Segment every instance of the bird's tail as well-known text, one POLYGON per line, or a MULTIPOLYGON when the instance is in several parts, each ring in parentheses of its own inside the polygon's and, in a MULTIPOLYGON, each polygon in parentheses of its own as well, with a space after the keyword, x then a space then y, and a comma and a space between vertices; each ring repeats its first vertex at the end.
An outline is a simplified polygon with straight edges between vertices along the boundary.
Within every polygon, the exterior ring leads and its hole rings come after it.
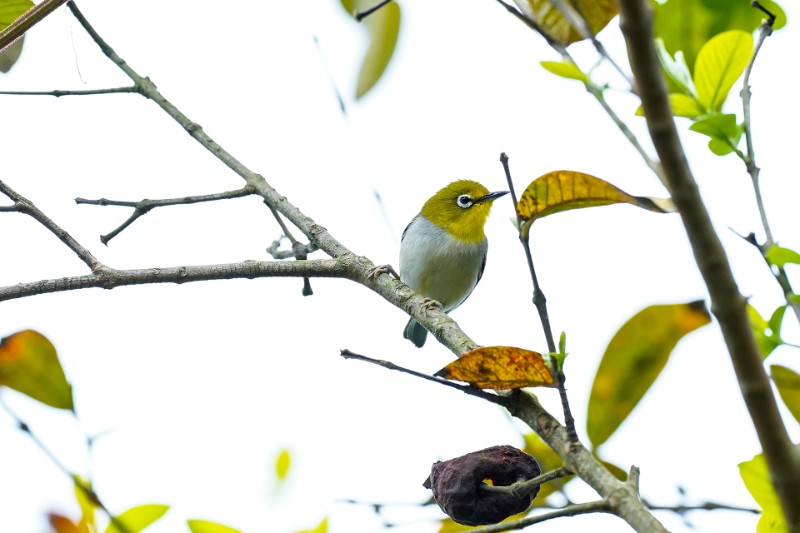
POLYGON ((405 328, 404 333, 404 337, 414 343, 414 345, 420 348, 424 345, 428 332, 426 329, 413 319, 410 319, 405 328))

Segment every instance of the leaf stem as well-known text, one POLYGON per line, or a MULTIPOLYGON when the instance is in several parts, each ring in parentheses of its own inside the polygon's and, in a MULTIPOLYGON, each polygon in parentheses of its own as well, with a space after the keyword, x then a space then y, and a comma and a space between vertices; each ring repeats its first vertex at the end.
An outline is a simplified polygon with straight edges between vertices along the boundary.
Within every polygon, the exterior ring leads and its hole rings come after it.
MULTIPOLYGON (((533 285, 533 303, 539 315, 550 355, 558 352, 553 335, 546 303, 546 297, 539 284, 534 265, 527 232, 519 231, 519 238, 525 252, 527 262, 533 285)), ((556 362, 553 369, 554 370, 565 419, 565 424, 569 442, 578 442, 574 419, 570 408, 565 386, 566 378, 560 365, 556 362)), ((500 158, 506 177, 516 214, 517 228, 521 228, 519 215, 516 208, 518 201, 511 176, 508 162, 509 158, 505 153, 501 153, 500 158)))

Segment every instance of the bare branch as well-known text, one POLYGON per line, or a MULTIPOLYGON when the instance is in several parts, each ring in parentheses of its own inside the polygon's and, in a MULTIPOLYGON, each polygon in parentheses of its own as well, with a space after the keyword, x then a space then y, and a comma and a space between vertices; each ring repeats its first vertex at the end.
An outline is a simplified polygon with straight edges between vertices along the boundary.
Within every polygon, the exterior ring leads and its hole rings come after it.
POLYGON ((134 86, 128 86, 124 87, 99 89, 79 90, 64 90, 42 91, 0 91, 0 95, 35 96, 51 96, 55 97, 70 96, 98 95, 103 94, 134 93, 140 93, 139 87, 134 86))
POLYGON ((793 446, 782 420, 752 330, 745 306, 746 300, 739 292, 723 247, 712 225, 681 146, 667 98, 666 90, 653 41, 653 7, 645 0, 621 0, 621 27, 626 40, 631 65, 637 81, 650 134, 664 170, 672 197, 681 216, 699 268, 710 295, 712 311, 719 322, 743 396, 764 452, 771 476, 782 505, 790 531, 800 531, 800 506, 796 505, 800 487, 800 452, 793 446))
POLYGON ((309 276, 342 278, 351 279, 355 273, 349 264, 358 260, 352 255, 334 259, 295 261, 244 261, 239 263, 170 267, 154 267, 142 269, 119 270, 108 268, 97 271, 91 275, 68 277, 16 284, 0 288, 0 302, 35 295, 92 288, 111 289, 122 286, 165 283, 182 283, 213 280, 240 279, 250 279, 270 277, 298 277, 309 276))
POLYGON ((496 394, 488 393, 471 385, 463 385, 443 378, 422 373, 397 365, 389 361, 376 359, 354 353, 347 349, 342 349, 340 355, 346 359, 352 359, 370 363, 392 370, 398 371, 404 373, 429 381, 453 388, 466 394, 478 397, 494 403, 502 403, 496 394))
POLYGON ((67 232, 59 226, 42 212, 30 201, 17 193, 1 180, 0 182, 0 191, 14 201, 14 205, 12 209, 3 208, 3 212, 14 211, 28 215, 35 219, 57 237, 68 247, 94 272, 107 268, 98 260, 85 248, 81 245, 67 232))
POLYGON ((611 513, 613 512, 608 502, 604 500, 597 501, 579 504, 573 504, 557 510, 526 517, 521 519, 508 522, 503 522, 498 524, 470 529, 470 533, 498 533, 526 528, 532 525, 557 518, 577 516, 592 513, 611 513))
POLYGON ((103 198, 95 200, 80 198, 74 198, 77 204, 104 206, 115 206, 131 207, 135 210, 126 221, 110 233, 100 237, 101 242, 106 245, 112 239, 133 223, 137 219, 151 210, 158 207, 178 205, 184 205, 228 199, 238 198, 255 194, 254 187, 247 185, 241 189, 205 195, 189 196, 180 198, 152 200, 146 199, 138 201, 116 201, 103 198))
MULTIPOLYGON (((533 261, 528 232, 523 233, 520 229, 522 225, 517 209, 518 202, 512 179, 508 162, 508 157, 505 153, 501 153, 500 158, 514 205, 519 239, 523 247, 527 262, 533 286, 533 303, 538 313, 550 354, 558 353, 555 343, 546 302, 546 297, 539 284, 533 261)), ((570 441, 577 442, 578 438, 575 427, 575 423, 569 403, 565 386, 565 376, 562 368, 557 362, 554 366, 556 373, 556 379, 565 419, 565 423, 570 441)))

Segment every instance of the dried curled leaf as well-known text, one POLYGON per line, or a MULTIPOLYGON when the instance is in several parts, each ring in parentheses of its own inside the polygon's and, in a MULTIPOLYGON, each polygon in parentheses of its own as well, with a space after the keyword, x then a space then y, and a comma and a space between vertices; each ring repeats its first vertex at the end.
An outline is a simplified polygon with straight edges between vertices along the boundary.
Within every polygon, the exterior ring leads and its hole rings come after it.
POLYGON ((532 222, 536 219, 562 211, 621 203, 628 203, 654 212, 665 213, 674 211, 674 206, 670 199, 633 196, 601 179, 591 175, 575 171, 558 170, 546 173, 529 184, 518 201, 517 213, 522 223, 521 231, 526 235, 532 222))
POLYGON ((536 386, 555 387, 555 380, 546 361, 541 354, 519 348, 504 346, 493 346, 478 348, 467 353, 438 371, 435 375, 448 379, 468 382, 482 389, 505 390, 536 386))

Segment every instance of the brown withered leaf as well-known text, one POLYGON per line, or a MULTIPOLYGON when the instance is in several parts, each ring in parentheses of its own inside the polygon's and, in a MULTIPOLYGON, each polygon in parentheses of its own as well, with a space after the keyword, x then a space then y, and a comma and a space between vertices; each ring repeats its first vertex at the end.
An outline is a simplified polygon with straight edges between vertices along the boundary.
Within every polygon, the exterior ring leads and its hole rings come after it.
POLYGON ((554 377, 544 357, 539 353, 519 348, 506 346, 491 346, 478 348, 467 353, 438 371, 435 375, 449 379, 470 383, 482 389, 505 390, 537 386, 552 387, 556 386, 554 377))

